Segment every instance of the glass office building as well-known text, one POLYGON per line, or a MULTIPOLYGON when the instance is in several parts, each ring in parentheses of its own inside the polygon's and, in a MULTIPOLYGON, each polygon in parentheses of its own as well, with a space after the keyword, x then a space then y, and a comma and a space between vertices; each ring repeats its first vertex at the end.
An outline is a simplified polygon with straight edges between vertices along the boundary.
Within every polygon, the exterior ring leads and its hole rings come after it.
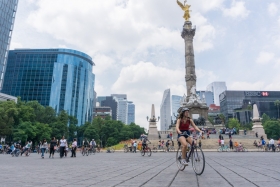
POLYGON ((278 116, 277 112, 277 108, 274 104, 275 100, 280 100, 280 91, 225 91, 220 94, 219 99, 220 97, 220 112, 225 116, 227 120, 234 117, 238 119, 239 119, 240 123, 243 124, 249 123, 252 116, 252 113, 250 109, 248 109, 248 105, 250 105, 257 104, 260 116, 261 117, 264 113, 266 114, 272 118, 277 118, 278 116))
POLYGON ((171 125, 171 96, 170 89, 167 89, 166 91, 165 89, 162 100, 160 107, 160 130, 163 131, 168 130, 170 125, 171 125))
POLYGON ((224 82, 214 82, 210 84, 209 84, 206 89, 206 91, 209 91, 213 93, 214 99, 214 103, 216 106, 220 106, 220 104, 219 95, 223 92, 227 90, 226 83, 224 82))
POLYGON ((126 124, 128 124, 128 125, 132 123, 135 123, 135 104, 134 106, 133 102, 129 101, 127 103, 128 110, 127 108, 128 115, 127 113, 127 120, 126 124))
POLYGON ((87 121, 92 121, 94 98, 94 85, 95 75, 91 72, 94 64, 91 57, 81 52, 68 49, 23 49, 21 50, 10 50, 9 55, 2 92, 14 96, 20 96, 22 100, 27 101, 36 100, 44 106, 51 106, 58 112, 64 109, 70 115, 75 116, 78 120, 78 125, 82 125, 87 121))
POLYGON ((171 114, 172 118, 171 116, 173 123, 176 119, 175 115, 176 116, 178 115, 177 111, 180 107, 181 105, 181 101, 183 97, 181 96, 176 95, 172 95, 171 97, 172 103, 172 116, 171 114))
POLYGON ((0 0, 0 92, 2 89, 3 82, 7 59, 8 55, 9 47, 12 35, 13 27, 17 8, 18 0, 0 0))

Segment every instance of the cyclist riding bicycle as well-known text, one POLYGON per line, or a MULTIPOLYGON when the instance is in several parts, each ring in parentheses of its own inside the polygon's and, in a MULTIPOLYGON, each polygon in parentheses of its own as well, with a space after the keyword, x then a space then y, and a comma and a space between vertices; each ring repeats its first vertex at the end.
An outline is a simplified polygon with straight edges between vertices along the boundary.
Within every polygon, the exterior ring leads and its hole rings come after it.
POLYGON ((84 149, 85 148, 89 147, 89 143, 87 139, 85 138, 83 142, 83 151, 84 149))
POLYGON ((200 132, 200 137, 202 133, 202 132, 195 124, 191 118, 190 120, 189 114, 189 110, 188 108, 184 108, 182 109, 176 124, 176 130, 178 134, 178 142, 180 142, 182 151, 182 155, 181 164, 186 165, 188 165, 188 161, 186 159, 186 150, 189 142, 190 146, 191 145, 193 140, 192 139, 190 136, 190 126, 191 126, 196 130, 200 132))
POLYGON ((147 145, 147 140, 150 144, 151 143, 148 139, 147 136, 144 135, 142 139, 142 150, 144 150, 145 149, 147 145))
POLYGON ((96 146, 96 143, 94 139, 92 139, 92 141, 90 143, 90 147, 93 151, 96 146))
POLYGON ((26 145, 23 151, 21 153, 21 157, 22 155, 22 154, 26 152, 26 150, 27 152, 29 148, 30 150, 32 143, 32 141, 29 141, 26 145))

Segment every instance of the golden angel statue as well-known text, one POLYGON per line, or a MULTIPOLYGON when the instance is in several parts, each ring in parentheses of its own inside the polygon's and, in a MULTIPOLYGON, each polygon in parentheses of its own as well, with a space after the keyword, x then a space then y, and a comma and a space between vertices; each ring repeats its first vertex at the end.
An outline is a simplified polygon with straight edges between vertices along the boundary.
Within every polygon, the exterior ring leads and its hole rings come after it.
POLYGON ((184 5, 179 1, 177 0, 177 4, 181 7, 184 12, 185 12, 183 18, 186 20, 184 21, 189 21, 190 17, 190 10, 189 9, 191 5, 186 4, 186 0, 184 1, 184 5))

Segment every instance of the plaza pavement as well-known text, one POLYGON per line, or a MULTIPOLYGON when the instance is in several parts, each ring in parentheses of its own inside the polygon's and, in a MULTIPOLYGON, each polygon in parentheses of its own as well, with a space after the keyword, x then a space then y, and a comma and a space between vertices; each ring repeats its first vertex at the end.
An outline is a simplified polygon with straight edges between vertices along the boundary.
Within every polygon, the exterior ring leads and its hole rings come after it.
POLYGON ((35 186, 80 187, 88 186, 105 187, 115 186, 120 187, 134 187, 138 186, 149 187, 167 187, 171 186, 178 187, 184 186, 193 187, 228 187, 226 186, 247 187, 255 186, 264 187, 275 187, 280 186, 280 153, 262 152, 253 152, 241 153, 231 152, 229 153, 205 152, 206 163, 204 173, 200 176, 196 176, 193 171, 191 166, 186 167, 185 171, 178 171, 175 161, 175 153, 153 153, 151 157, 146 156, 142 157, 139 153, 127 153, 117 152, 115 153, 98 153, 94 155, 83 156, 78 152, 76 158, 69 157, 60 159, 56 153, 55 159, 46 158, 42 160, 38 154, 33 153, 28 157, 12 157, 9 155, 0 155, 0 187, 7 187, 35 186))

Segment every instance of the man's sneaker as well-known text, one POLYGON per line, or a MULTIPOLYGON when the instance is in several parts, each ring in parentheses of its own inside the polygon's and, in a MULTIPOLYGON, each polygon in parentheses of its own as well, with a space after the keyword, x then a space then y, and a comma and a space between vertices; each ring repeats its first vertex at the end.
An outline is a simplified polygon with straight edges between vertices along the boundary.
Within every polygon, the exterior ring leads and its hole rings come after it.
POLYGON ((184 159, 181 159, 181 164, 187 166, 188 166, 188 162, 184 159))

